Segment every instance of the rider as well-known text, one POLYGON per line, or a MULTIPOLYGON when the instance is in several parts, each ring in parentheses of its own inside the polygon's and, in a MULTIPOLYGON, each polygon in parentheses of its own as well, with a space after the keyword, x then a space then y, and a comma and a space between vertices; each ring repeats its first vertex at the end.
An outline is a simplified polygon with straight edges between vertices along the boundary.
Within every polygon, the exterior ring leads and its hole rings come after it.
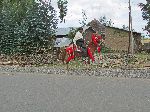
POLYGON ((83 56, 86 56, 87 54, 86 46, 84 44, 84 40, 82 35, 83 33, 83 28, 81 27, 77 29, 79 30, 78 31, 75 36, 73 40, 74 44, 75 44, 80 47, 81 47, 81 51, 83 52, 83 56))

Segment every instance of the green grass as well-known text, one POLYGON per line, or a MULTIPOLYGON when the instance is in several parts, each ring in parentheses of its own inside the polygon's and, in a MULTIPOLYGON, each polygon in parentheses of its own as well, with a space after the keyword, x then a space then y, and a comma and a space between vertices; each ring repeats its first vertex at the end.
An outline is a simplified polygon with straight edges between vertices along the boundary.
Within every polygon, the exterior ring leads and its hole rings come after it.
POLYGON ((146 53, 139 53, 134 55, 140 60, 146 60, 150 61, 150 54, 146 53))

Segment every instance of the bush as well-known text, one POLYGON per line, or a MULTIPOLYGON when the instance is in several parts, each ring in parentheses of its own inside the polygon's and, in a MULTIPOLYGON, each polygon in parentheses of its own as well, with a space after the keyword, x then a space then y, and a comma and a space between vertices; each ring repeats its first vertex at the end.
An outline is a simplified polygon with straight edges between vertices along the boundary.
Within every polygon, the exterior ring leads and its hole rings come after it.
POLYGON ((51 37, 56 32, 54 32, 57 26, 58 21, 56 18, 56 13, 54 9, 49 2, 49 4, 44 3, 46 2, 42 2, 36 3, 35 1, 32 5, 28 6, 27 10, 26 15, 18 24, 18 22, 15 18, 15 9, 13 5, 7 4, 3 9, 0 14, 0 38, 1 36, 0 45, 0 53, 2 54, 11 55, 16 53, 27 54, 33 53, 38 49, 42 48, 46 48, 47 50, 51 44, 50 40, 49 42, 49 37, 51 37))

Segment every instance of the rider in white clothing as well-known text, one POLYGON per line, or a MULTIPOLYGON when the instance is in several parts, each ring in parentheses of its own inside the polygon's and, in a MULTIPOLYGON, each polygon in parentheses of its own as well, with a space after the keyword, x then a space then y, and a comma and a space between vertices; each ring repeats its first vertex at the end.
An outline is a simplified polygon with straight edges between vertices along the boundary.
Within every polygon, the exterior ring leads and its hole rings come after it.
POLYGON ((76 44, 76 41, 80 39, 83 39, 82 32, 83 32, 82 28, 80 29, 79 30, 76 34, 73 40, 74 44, 76 44))
POLYGON ((81 26, 78 30, 78 31, 75 36, 73 40, 74 44, 76 44, 76 45, 81 47, 83 54, 83 56, 86 56, 87 54, 86 46, 84 44, 84 40, 82 35, 83 31, 83 28, 81 26))

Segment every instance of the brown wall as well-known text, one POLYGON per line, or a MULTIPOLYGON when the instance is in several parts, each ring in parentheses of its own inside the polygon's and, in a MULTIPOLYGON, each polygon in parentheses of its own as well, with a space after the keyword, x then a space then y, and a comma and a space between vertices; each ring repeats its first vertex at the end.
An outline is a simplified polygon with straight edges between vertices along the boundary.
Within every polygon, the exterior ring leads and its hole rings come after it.
MULTIPOLYGON (((110 27, 106 27, 105 32, 106 32, 106 36, 105 40, 106 46, 111 48, 112 50, 121 51, 128 51, 129 40, 128 31, 123 30, 121 29, 110 27)), ((133 33, 134 37, 136 41, 135 42, 135 50, 136 52, 138 48, 139 50, 139 46, 141 43, 141 35, 138 33, 133 33)))

